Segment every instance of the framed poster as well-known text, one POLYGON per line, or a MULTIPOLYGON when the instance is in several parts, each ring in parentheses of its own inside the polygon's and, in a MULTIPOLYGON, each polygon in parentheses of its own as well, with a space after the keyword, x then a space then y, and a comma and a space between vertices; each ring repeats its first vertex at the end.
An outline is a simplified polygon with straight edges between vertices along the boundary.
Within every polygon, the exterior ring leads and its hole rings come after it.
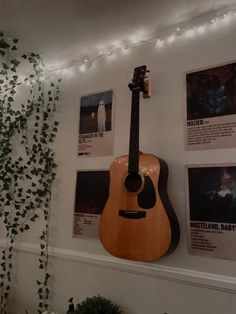
POLYGON ((79 134, 78 145, 78 156, 105 156, 114 154, 113 153, 113 93, 112 89, 107 91, 99 92, 92 94, 86 95, 81 97, 80 106, 79 134))
POLYGON ((187 224, 188 246, 190 254, 219 258, 236 260, 236 252, 235 248, 236 238, 236 164, 229 164, 227 165, 201 165, 196 166, 192 165, 186 167, 186 186, 187 224))
POLYGON ((109 171, 105 170, 97 170, 95 171, 77 171, 76 178, 76 184, 75 199, 74 212, 73 233, 74 238, 82 235, 96 237, 98 234, 98 225, 99 217, 105 205, 106 201, 108 197, 109 189, 109 171))
POLYGON ((228 148, 236 146, 236 63, 228 64, 199 71, 186 74, 186 114, 187 120, 185 124, 185 146, 187 150, 200 150, 207 149, 228 148))

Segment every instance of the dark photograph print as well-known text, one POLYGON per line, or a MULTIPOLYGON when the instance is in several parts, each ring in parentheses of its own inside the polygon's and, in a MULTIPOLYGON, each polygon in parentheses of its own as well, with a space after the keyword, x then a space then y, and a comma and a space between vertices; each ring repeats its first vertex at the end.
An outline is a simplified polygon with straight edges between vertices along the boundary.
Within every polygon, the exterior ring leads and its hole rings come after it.
POLYGON ((198 221, 236 223, 236 166, 218 167, 215 167, 188 168, 189 196, 190 220, 198 221))
POLYGON ((81 97, 80 110, 80 122, 79 133, 82 134, 101 132, 112 131, 112 106, 113 90, 106 91, 97 93, 81 97))
POLYGON ((187 120, 200 119, 228 115, 236 114, 236 63, 232 63, 230 64, 224 65, 197 72, 190 73, 186 75, 187 95, 187 120))
POLYGON ((109 171, 104 171, 98 170, 100 171, 78 171, 77 174, 76 186, 75 207, 75 213, 80 213, 95 214, 100 215, 105 205, 106 201, 108 197, 109 183, 109 171))

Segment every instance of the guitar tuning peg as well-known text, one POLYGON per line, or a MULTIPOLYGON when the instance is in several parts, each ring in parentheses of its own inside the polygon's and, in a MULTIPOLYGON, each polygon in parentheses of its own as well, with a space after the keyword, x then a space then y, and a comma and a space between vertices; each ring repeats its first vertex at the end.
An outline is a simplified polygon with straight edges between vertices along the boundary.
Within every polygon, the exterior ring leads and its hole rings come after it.
POLYGON ((129 83, 128 86, 131 91, 133 90, 134 85, 131 83, 129 83))

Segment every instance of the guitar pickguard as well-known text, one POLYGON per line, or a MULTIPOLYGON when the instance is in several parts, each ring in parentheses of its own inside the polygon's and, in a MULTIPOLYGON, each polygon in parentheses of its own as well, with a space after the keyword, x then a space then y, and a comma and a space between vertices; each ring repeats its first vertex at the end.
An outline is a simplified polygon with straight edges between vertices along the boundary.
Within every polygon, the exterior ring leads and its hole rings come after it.
POLYGON ((141 208, 145 209, 149 209, 155 206, 156 200, 156 192, 153 183, 151 179, 148 175, 145 175, 144 178, 144 186, 142 190, 138 195, 138 204, 141 208))

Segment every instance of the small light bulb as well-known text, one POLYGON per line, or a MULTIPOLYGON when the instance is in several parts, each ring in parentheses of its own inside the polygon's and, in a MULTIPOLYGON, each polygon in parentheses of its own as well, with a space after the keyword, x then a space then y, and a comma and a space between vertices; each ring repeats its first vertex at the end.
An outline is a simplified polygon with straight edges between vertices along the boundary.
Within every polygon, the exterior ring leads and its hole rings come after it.
POLYGON ((189 38, 193 37, 194 33, 194 30, 192 29, 190 29, 186 31, 185 34, 186 37, 189 38))
POLYGON ((179 32, 180 31, 180 27, 177 27, 176 30, 177 31, 179 32))
POLYGON ((168 37, 167 42, 169 43, 173 43, 176 39, 177 38, 173 35, 172 35, 168 37))
POLYGON ((203 34, 205 31, 205 26, 201 25, 196 28, 196 32, 199 34, 203 34))
POLYGON ((229 13, 223 15, 223 19, 225 22, 229 21, 232 15, 229 13))
POLYGON ((81 72, 85 72, 86 71, 86 67, 85 64, 81 64, 79 67, 79 69, 81 72))
POLYGON ((133 36, 130 40, 131 44, 137 44, 139 42, 139 38, 137 36, 133 36))
POLYGON ((114 48, 117 49, 122 48, 122 46, 120 42, 114 42, 113 45, 114 48))
POLYGON ((164 41, 160 39, 158 39, 156 43, 156 47, 160 48, 163 47, 164 43, 164 41))

